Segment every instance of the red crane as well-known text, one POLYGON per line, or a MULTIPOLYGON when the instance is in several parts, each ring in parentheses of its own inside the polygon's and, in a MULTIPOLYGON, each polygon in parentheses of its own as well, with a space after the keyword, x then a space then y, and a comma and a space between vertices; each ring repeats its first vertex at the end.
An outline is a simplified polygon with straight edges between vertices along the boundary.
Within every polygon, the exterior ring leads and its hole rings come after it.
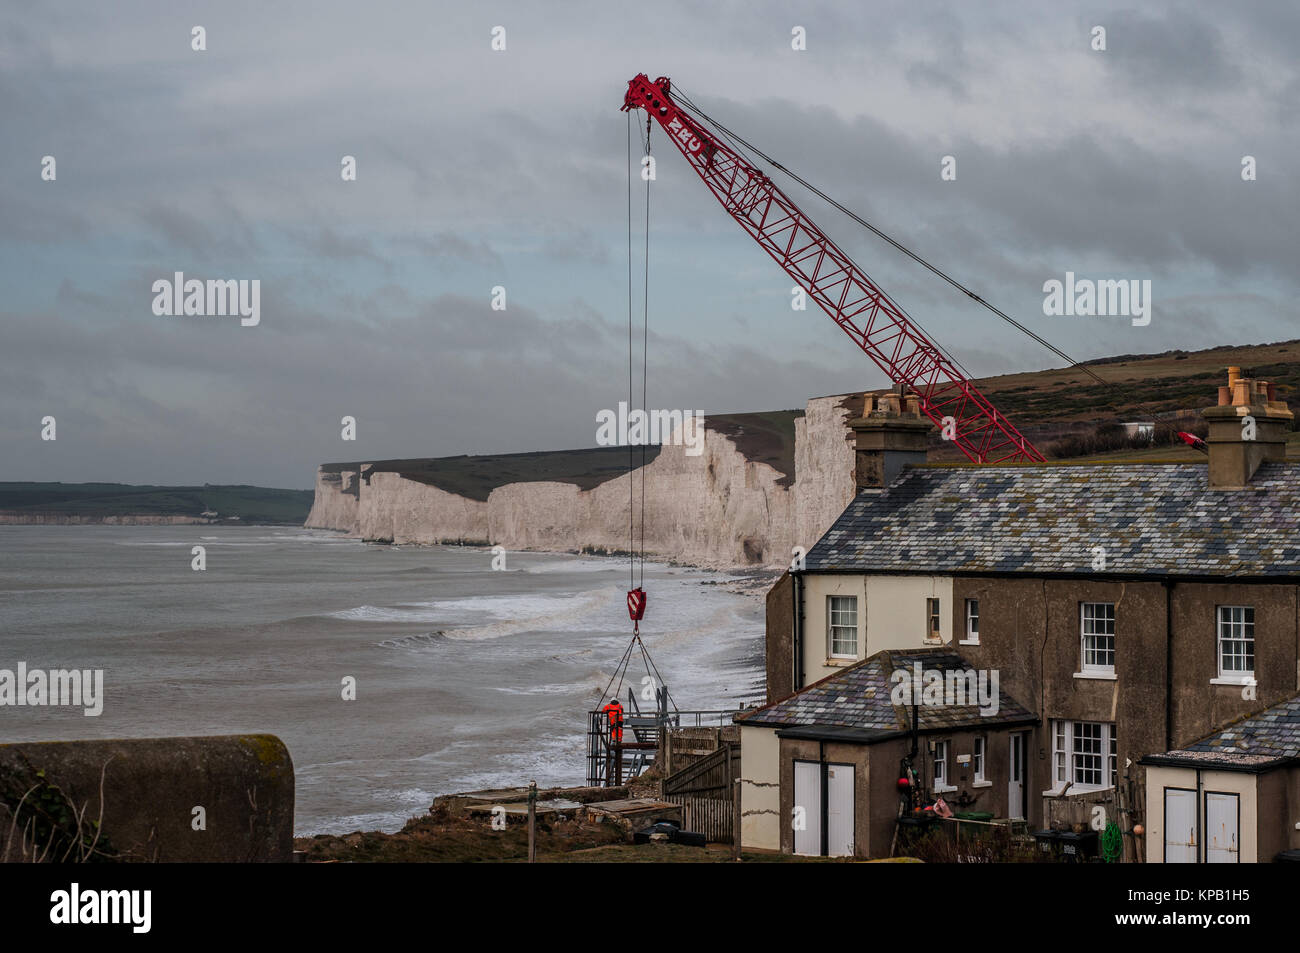
POLYGON ((921 332, 914 322, 765 175, 738 152, 709 131, 693 114, 674 100, 668 77, 651 80, 641 73, 630 81, 622 110, 644 109, 662 128, 731 217, 765 250, 895 383, 905 384, 919 396, 922 412, 942 429, 948 416, 953 426, 945 428, 955 446, 972 462, 1043 461, 1044 457, 992 404, 958 366, 921 332))

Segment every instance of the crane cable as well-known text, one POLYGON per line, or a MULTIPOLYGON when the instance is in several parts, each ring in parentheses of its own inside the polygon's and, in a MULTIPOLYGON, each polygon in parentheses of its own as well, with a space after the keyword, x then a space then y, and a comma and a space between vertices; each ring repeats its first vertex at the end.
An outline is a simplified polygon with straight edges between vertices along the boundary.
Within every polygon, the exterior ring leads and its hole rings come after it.
MULTIPOLYGON (((648 390, 648 320, 650 217, 650 190, 651 178, 648 174, 645 178, 645 211, 643 301, 643 335, 642 398, 641 409, 648 414, 647 394, 648 390)), ((641 497, 640 514, 641 528, 640 551, 640 571, 638 579, 638 586, 643 586, 645 559, 645 491, 648 433, 641 443, 641 497)), ((647 115, 644 144, 645 150, 644 154, 648 159, 651 155, 650 147, 651 118, 647 115)))
POLYGON ((652 684, 663 687, 668 702, 674 712, 679 710, 661 674, 639 634, 636 634, 629 642, 614 671, 600 695, 601 699, 616 698, 624 683, 633 648, 639 648, 647 676, 651 679, 652 684), (613 694, 610 693, 610 686, 615 686, 613 694))
MULTIPOLYGON (((633 373, 633 249, 632 226, 632 136, 631 111, 627 115, 627 225, 628 229, 627 252, 628 272, 627 276, 628 294, 628 407, 630 412, 632 401, 633 373)), ((628 481, 629 485, 629 589, 635 588, 635 560, 632 542, 634 538, 634 494, 633 481, 634 459, 632 446, 629 441, 628 481)))
MULTIPOLYGON (((640 533, 639 546, 637 535, 634 473, 636 469, 635 460, 635 444, 629 440, 629 554, 630 588, 640 588, 644 580, 645 548, 645 468, 647 464, 647 439, 641 440, 640 484, 640 533)), ((632 165, 631 111, 629 111, 627 137, 628 298, 628 407, 630 416, 634 397, 634 347, 633 268, 632 165)), ((649 283, 650 205, 650 176, 645 176, 646 185, 644 219, 643 278, 643 303, 642 396, 641 407, 644 413, 648 399, 648 305, 649 283)), ((645 134, 640 138, 645 157, 650 157, 650 120, 647 116, 645 134)))
MULTIPOLYGON (((645 563, 645 480, 647 460, 646 439, 642 439, 641 459, 640 541, 638 545, 635 523, 635 445, 629 439, 629 577, 630 581, 629 608, 633 591, 642 593, 645 563)), ((627 132, 628 295, 628 407, 630 412, 634 395, 634 317, 632 179, 632 135, 631 114, 629 110, 627 132)), ((616 692, 621 689, 634 647, 639 648, 647 675, 655 685, 662 686, 667 700, 676 712, 677 708, 665 682, 640 635, 639 622, 634 615, 633 635, 601 695, 605 697, 617 678, 616 692)), ((645 208, 644 257, 642 397, 642 410, 646 407, 648 395, 648 319, 650 188, 651 176, 645 176, 646 185, 645 208)), ((651 123, 647 117, 645 133, 640 139, 644 155, 649 158, 651 123)))

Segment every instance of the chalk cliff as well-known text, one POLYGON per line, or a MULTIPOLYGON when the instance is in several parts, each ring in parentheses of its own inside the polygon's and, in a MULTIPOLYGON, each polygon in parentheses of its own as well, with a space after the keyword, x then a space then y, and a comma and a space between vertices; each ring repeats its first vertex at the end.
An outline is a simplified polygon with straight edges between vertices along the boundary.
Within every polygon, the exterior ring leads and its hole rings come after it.
POLYGON ((689 457, 681 442, 664 444, 648 464, 627 473, 625 451, 599 458, 608 451, 573 451, 569 457, 591 454, 577 463, 554 464, 559 454, 326 464, 318 469, 314 504, 305 526, 344 531, 367 540, 401 543, 465 543, 501 545, 511 550, 620 552, 628 548, 629 481, 639 515, 642 486, 645 494, 645 547, 650 556, 706 567, 787 566, 793 546, 811 547, 853 496, 853 450, 847 420, 861 413, 861 395, 854 409, 851 398, 831 397, 810 400, 804 413, 731 415, 707 417, 703 454, 689 457), (556 473, 557 479, 505 479, 504 475, 556 473))

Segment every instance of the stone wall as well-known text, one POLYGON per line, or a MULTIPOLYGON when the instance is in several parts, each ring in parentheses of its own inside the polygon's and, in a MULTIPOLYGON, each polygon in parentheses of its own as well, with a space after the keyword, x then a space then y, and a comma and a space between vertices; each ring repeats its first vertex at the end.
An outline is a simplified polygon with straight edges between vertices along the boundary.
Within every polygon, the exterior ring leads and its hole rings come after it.
POLYGON ((288 750, 276 736, 248 735, 0 744, 0 861, 30 862, 34 852, 48 861, 285 862, 293 860, 294 770, 288 750))

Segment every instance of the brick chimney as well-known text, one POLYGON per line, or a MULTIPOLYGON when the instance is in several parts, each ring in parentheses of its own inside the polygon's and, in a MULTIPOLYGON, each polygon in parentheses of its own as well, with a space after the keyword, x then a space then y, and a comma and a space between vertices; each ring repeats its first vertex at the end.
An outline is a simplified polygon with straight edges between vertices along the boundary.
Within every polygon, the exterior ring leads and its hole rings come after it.
POLYGON ((926 462, 928 437, 933 425, 920 412, 918 395, 891 392, 880 395, 865 394, 864 416, 848 421, 855 434, 855 460, 854 479, 857 491, 882 488, 892 482, 906 465, 926 462))
POLYGON ((1242 377, 1240 367, 1228 367, 1228 385, 1218 387, 1218 405, 1201 411, 1208 423, 1209 487, 1213 489, 1244 489, 1261 464, 1267 461, 1284 461, 1286 453, 1286 438, 1293 416, 1285 401, 1277 400, 1273 383, 1242 377))

